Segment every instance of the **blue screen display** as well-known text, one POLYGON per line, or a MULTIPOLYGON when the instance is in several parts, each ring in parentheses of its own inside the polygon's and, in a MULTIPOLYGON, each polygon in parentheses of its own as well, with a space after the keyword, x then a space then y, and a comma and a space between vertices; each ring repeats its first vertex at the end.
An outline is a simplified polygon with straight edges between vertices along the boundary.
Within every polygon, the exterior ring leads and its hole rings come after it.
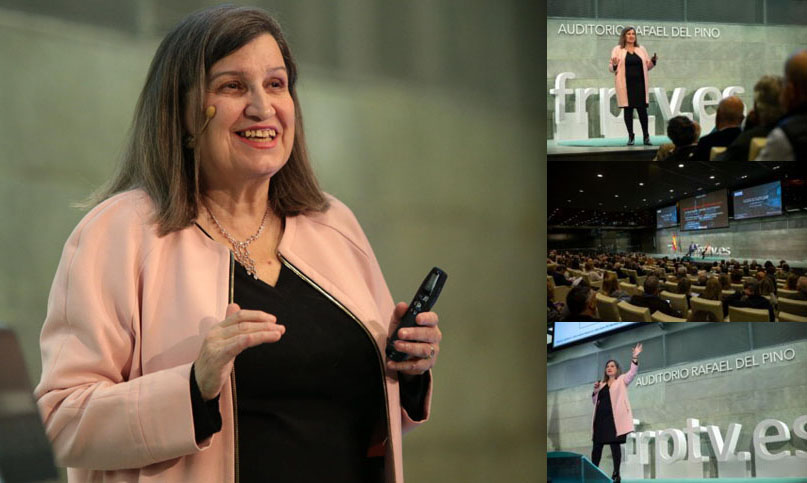
POLYGON ((741 190, 733 191, 734 213, 735 220, 782 215, 782 193, 780 180, 769 183, 741 190))
POLYGON ((678 225, 678 214, 677 205, 673 205, 668 207, 657 209, 657 213, 656 217, 657 221, 657 228, 663 228, 672 227, 678 225))

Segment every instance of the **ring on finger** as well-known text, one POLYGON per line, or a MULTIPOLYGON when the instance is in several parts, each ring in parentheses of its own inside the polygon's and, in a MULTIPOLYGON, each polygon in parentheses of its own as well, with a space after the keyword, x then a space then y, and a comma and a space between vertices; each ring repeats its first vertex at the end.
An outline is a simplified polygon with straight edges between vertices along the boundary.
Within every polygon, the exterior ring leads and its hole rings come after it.
POLYGON ((427 355, 427 359, 432 359, 435 355, 435 347, 432 345, 430 345, 430 352, 428 356, 427 355))

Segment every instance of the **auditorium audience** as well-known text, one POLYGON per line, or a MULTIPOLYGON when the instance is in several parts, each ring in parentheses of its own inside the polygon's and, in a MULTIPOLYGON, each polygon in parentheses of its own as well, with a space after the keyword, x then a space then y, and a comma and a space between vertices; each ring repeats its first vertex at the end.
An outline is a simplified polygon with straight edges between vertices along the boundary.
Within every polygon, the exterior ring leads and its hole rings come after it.
POLYGON ((651 275, 646 278, 644 284, 644 294, 634 295, 630 298, 629 303, 636 306, 649 308, 651 314, 657 311, 661 311, 665 314, 676 317, 682 317, 678 311, 672 309, 669 301, 659 298, 659 281, 658 277, 651 275))
POLYGON ((769 134, 766 139, 766 144, 755 161, 807 161, 807 49, 802 49, 791 56, 785 64, 785 78, 781 100, 786 112, 785 116, 769 134))
POLYGON ((726 151, 717 157, 715 161, 748 161, 751 140, 755 137, 766 137, 775 126, 780 117, 785 113, 780 101, 783 80, 780 76, 766 75, 761 77, 754 87, 754 104, 753 109, 749 114, 743 132, 728 146, 726 151))
POLYGON ((579 284, 571 289, 567 296, 566 304, 569 312, 567 316, 561 320, 565 322, 601 322, 602 320, 596 317, 597 313, 596 298, 596 292, 584 284, 579 284))
POLYGON ((716 125, 715 130, 711 133, 701 138, 698 142, 697 147, 691 159, 699 161, 709 161, 712 147, 724 147, 729 145, 741 134, 741 130, 740 126, 744 117, 744 105, 741 99, 736 96, 731 96, 723 99, 719 102, 715 119, 716 125))
POLYGON ((760 282, 755 279, 747 279, 744 283, 744 288, 743 292, 737 292, 733 295, 728 297, 724 300, 724 313, 728 313, 728 307, 732 306, 757 309, 767 309, 769 312, 769 321, 775 321, 775 316, 773 306, 770 301, 760 295, 760 282))
POLYGON ((780 263, 780 266, 781 270, 776 273, 776 278, 778 279, 782 279, 786 280, 789 278, 790 274, 790 268, 789 264, 785 263, 780 263))

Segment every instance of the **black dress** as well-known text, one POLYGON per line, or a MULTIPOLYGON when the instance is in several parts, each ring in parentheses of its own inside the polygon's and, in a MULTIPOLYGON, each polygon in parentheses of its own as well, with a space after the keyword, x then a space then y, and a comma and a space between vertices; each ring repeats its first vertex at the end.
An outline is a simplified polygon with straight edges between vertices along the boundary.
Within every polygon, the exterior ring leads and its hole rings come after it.
POLYGON ((626 86, 628 97, 628 107, 636 108, 637 107, 647 107, 644 71, 641 57, 634 53, 627 53, 625 59, 625 72, 626 86))
POLYGON ((627 434, 624 434, 617 437, 612 407, 611 405, 610 392, 607 383, 599 392, 597 396, 597 403, 595 413, 594 423, 593 442, 596 444, 625 443, 627 434))
MULTIPOLYGON (((276 482, 303 483, 312 482, 376 483, 384 481, 384 456, 368 456, 368 448, 386 436, 385 396, 380 364, 373 341, 360 325, 294 272, 283 264, 276 285, 271 286, 250 276, 239 263, 235 263, 233 300, 243 309, 260 310, 277 315, 278 323, 287 326, 281 341, 245 349, 235 360, 238 436, 237 460, 240 482, 276 482)), ((196 440, 200 441, 220 431, 222 423, 218 398, 203 402, 192 368, 190 387, 196 440)), ((401 404, 415 421, 423 419, 423 404, 431 377, 425 374, 400 383, 401 404)))

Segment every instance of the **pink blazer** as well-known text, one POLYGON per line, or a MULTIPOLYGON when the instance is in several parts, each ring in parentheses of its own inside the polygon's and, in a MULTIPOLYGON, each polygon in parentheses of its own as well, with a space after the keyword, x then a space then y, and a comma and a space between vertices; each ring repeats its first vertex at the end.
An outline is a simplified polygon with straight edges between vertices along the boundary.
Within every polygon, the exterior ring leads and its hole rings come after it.
MULTIPOLYGON (((207 328, 224 318, 229 296, 230 252, 206 236, 194 226, 159 238, 150 219, 153 211, 150 199, 141 191, 129 191, 102 202, 85 216, 67 240, 48 301, 47 317, 41 335, 43 373, 34 393, 59 464, 68 467, 69 481, 160 482, 235 481, 235 428, 231 384, 225 385, 220 400, 223 429, 198 445, 195 440, 189 389, 189 374, 207 328)), ((326 213, 289 217, 278 249, 282 258, 318 285, 356 316, 376 343, 382 360, 393 302, 368 241, 350 210, 333 198, 326 213)), ((387 412, 372 453, 385 455, 386 482, 402 482, 402 434, 417 425, 400 405, 397 372, 383 370, 387 412)), ((424 413, 428 418, 430 386, 424 413)))
MULTIPOLYGON (((631 363, 630 370, 626 373, 619 376, 609 389, 611 403, 617 436, 634 431, 633 418, 631 407, 629 401, 627 388, 638 372, 638 365, 631 363)), ((594 418, 596 414, 597 398, 600 388, 592 394, 592 399, 594 406, 594 410, 592 418, 592 430, 593 428, 594 418)))
MULTIPOLYGON (((615 80, 615 87, 617 98, 618 107, 628 107, 628 98, 625 74, 625 60, 628 50, 617 45, 612 50, 608 62, 608 67, 610 72, 614 72, 614 68, 610 60, 615 57, 619 59, 616 71, 615 80)), ((639 56, 643 62, 643 68, 645 89, 646 103, 649 103, 649 82, 648 71, 652 69, 654 65, 644 47, 639 46, 635 48, 635 54, 639 56)))

